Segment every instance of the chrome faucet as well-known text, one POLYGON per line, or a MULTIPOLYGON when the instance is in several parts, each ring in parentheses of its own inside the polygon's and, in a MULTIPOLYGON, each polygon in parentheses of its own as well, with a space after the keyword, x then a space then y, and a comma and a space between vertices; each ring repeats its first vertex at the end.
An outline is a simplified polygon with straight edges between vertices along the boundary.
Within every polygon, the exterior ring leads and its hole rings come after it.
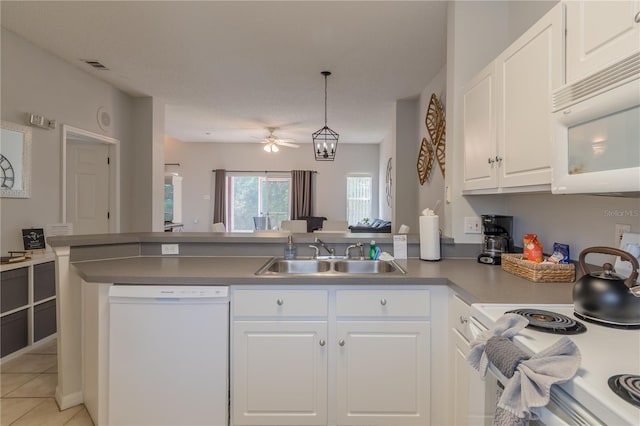
POLYGON ((315 245, 311 245, 307 246, 311 248, 316 252, 314 252, 313 259, 317 259, 317 258, 319 254, 319 247, 315 245))
MULTIPOLYGON (((330 256, 334 256, 335 254, 335 249, 331 248, 328 247, 323 241, 318 238, 315 238, 315 242, 318 244, 328 252, 330 256)), ((317 253, 316 256, 317 258, 317 253)))
POLYGON ((349 245, 345 250, 345 257, 349 258, 349 254, 351 249, 355 248, 359 248, 359 259, 362 260, 364 259, 364 251, 363 244, 360 242, 355 243, 357 244, 349 245))

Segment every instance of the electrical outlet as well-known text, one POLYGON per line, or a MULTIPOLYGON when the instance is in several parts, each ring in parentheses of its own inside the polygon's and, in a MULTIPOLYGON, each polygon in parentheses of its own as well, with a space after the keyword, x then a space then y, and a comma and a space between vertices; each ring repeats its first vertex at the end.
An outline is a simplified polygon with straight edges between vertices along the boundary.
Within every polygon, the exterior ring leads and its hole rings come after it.
POLYGON ((631 230, 631 226, 627 224, 615 224, 615 242, 614 247, 618 249, 622 240, 623 233, 632 231, 631 230))
POLYGON ((162 244, 161 247, 161 254, 164 255, 178 255, 179 253, 179 244, 162 244))
POLYGON ((481 218, 479 217, 465 217, 464 222, 464 233, 469 234, 480 234, 481 232, 481 218))

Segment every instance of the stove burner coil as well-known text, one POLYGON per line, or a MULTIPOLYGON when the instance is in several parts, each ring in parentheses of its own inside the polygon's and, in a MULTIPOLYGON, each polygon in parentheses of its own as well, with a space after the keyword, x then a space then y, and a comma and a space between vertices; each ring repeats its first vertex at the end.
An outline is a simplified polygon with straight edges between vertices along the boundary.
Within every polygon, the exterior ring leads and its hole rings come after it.
POLYGON ((574 315, 578 318, 585 321, 602 326, 607 327, 626 330, 633 330, 640 329, 640 324, 624 324, 616 323, 588 316, 588 315, 583 313, 583 314, 574 311, 574 315))
POLYGON ((529 309, 523 308, 509 311, 504 313, 514 313, 525 317, 529 322, 528 327, 543 332, 558 334, 578 334, 586 331, 586 326, 574 319, 558 313, 537 309, 529 309))
POLYGON ((608 384, 612 391, 623 399, 636 407, 640 407, 640 376, 627 374, 611 376, 608 380, 608 384))

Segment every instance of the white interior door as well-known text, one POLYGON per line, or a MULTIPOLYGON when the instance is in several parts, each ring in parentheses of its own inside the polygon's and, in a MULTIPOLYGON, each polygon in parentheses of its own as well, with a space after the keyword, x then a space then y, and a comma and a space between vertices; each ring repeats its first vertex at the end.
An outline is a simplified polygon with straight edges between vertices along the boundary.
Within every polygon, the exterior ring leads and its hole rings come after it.
POLYGON ((109 160, 109 146, 105 144, 82 143, 67 141, 67 170, 66 174, 67 196, 66 202, 67 222, 73 224, 74 234, 80 234, 109 233, 109 211, 110 183, 109 160))

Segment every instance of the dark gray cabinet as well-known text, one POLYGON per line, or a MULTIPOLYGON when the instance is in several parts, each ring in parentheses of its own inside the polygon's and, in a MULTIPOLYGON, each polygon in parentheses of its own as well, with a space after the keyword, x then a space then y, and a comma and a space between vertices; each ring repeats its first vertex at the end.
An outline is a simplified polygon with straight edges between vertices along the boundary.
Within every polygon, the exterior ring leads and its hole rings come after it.
POLYGON ((34 306, 34 315, 33 340, 36 342, 56 332, 56 300, 50 300, 48 301, 34 306))
POLYGON ((6 315, 0 318, 0 357, 7 355, 25 347, 29 345, 28 338, 28 308, 14 313, 6 315))
POLYGON ((2 314, 28 304, 29 302, 29 267, 22 267, 20 268, 1 272, 0 279, 0 308, 2 314))
POLYGON ((2 270, 0 278, 0 357, 4 357, 56 333, 56 302, 55 263, 51 255, 44 255, 19 264, 2 265, 2 270))
POLYGON ((34 281, 34 302, 36 302, 55 296, 55 262, 47 262, 45 263, 33 265, 34 281))

